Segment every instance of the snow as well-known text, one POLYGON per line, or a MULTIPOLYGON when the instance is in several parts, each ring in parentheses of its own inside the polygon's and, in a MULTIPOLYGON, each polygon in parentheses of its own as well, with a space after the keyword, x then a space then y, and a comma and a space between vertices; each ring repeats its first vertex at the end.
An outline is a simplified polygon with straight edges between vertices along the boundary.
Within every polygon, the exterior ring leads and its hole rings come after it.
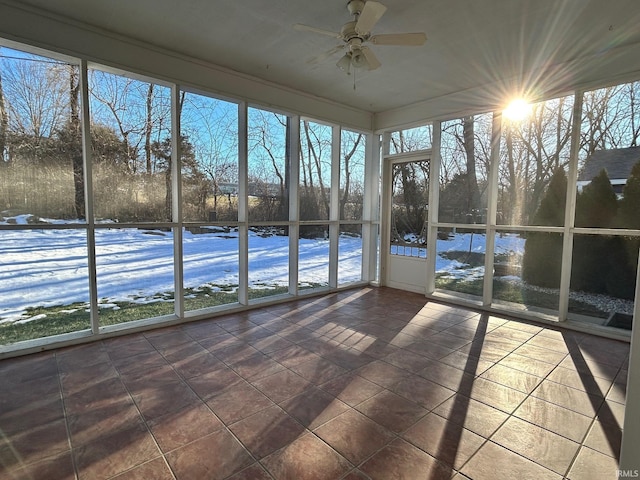
MULTIPOLYGON (((73 228, 34 229, 30 230, 4 230, 0 232, 0 322, 32 321, 37 317, 28 315, 27 308, 37 306, 62 306, 76 304, 73 308, 88 308, 89 292, 86 230, 73 228)), ((117 308, 117 302, 173 301, 167 293, 174 291, 173 234, 169 231, 135 228, 118 228, 96 228, 96 261, 99 304, 101 308, 117 308)), ((195 291, 206 286, 214 290, 235 288, 239 282, 238 261, 238 230, 217 228, 208 233, 183 232, 184 287, 195 291)), ((289 278, 288 265, 289 237, 274 235, 266 236, 249 231, 249 285, 254 288, 271 288, 288 285, 289 278)), ((321 239, 299 239, 299 280, 301 284, 326 284, 328 280, 329 240, 321 239)), ((362 238, 345 235, 339 238, 339 277, 341 284, 360 280, 362 260, 362 238)), ((477 234, 453 234, 449 240, 438 240, 437 252, 454 251, 485 253, 485 235, 477 234)), ((438 255, 436 272, 458 277, 482 276, 484 267, 471 269, 458 261, 446 259, 438 255)), ((518 235, 496 236, 496 252, 522 254, 524 242, 518 235)), ((29 215, 11 218, 13 224, 27 224, 29 215)), ((63 225, 62 221, 44 220, 51 224, 63 225)))

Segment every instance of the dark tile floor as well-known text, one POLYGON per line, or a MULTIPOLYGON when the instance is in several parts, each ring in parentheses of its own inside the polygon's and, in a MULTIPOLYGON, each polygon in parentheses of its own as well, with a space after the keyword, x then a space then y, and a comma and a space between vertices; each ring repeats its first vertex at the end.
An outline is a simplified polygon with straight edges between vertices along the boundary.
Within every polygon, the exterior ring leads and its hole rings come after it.
POLYGON ((115 338, 76 347, 0 361, 0 479, 9 479, 309 479, 537 479, 603 480, 616 477, 624 410, 628 344, 564 330, 539 326, 427 301, 420 295, 384 288, 363 288, 193 323, 115 338))

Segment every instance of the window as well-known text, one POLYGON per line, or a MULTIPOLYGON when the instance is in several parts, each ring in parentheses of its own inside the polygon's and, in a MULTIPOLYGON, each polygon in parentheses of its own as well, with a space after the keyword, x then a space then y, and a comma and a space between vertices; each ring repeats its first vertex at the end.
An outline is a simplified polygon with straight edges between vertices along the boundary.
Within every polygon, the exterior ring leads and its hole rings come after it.
POLYGON ((427 222, 429 191, 429 173, 430 165, 428 161, 396 163, 392 165, 391 231, 390 252, 393 255, 416 257, 427 257, 427 222))
POLYGON ((172 220, 171 203, 171 145, 170 88, 91 68, 88 73, 93 171, 94 214, 96 219, 117 222, 166 222, 172 220))
POLYGON ((442 123, 441 142, 440 184, 438 220, 440 223, 481 224, 486 223, 487 187, 490 160, 492 117, 491 113, 482 115, 471 116, 442 123))
POLYGON ((182 167, 182 204, 183 220, 191 222, 237 221, 238 167, 238 104, 190 92, 181 92, 181 111, 180 115, 182 167))
POLYGON ((362 257, 363 253, 362 234, 362 224, 365 189, 365 154, 366 136, 361 133, 342 129, 340 145, 340 171, 339 218, 341 222, 339 227, 338 280, 338 286, 362 280, 362 257))
MULTIPOLYGON (((300 172, 300 206, 300 221, 329 220, 331 177, 332 143, 332 127, 320 124, 304 119, 301 123, 300 172)), ((301 236, 312 236, 321 233, 322 229, 316 230, 312 227, 301 228, 301 236)))
POLYGON ((390 155, 398 154, 431 149, 432 145, 433 139, 433 128, 430 124, 428 125, 420 126, 413 128, 392 132, 390 138, 390 155))
POLYGON ((237 223, 238 215, 238 104, 190 92, 180 92, 180 99, 182 210, 182 216, 187 223, 182 233, 184 301, 185 311, 198 310, 238 302, 239 276, 239 231, 237 223))
POLYGON ((251 106, 247 110, 247 139, 239 137, 239 125, 245 122, 243 104, 179 88, 125 71, 94 65, 82 76, 80 61, 70 61, 60 55, 42 56, 2 47, 0 51, 3 111, 7 110, 7 125, 0 133, 0 202, 7 207, 0 218, 3 266, 0 288, 0 345, 63 334, 90 336, 116 324, 150 323, 209 313, 216 307, 289 292, 295 276, 300 290, 352 284, 363 280, 363 230, 376 228, 364 218, 366 134, 310 120, 291 116, 251 106), (89 118, 83 120, 82 91, 87 91, 89 118), (87 130, 91 152, 83 152, 83 127, 87 130), (298 257, 297 271, 290 271, 291 255, 298 257), (298 216, 291 218, 290 207, 298 202, 298 216), (247 142, 246 170, 240 149, 247 142), (176 103, 179 122, 172 118, 172 102, 176 103), (298 244, 290 242, 290 232, 297 232, 298 244), (89 162, 91 177, 86 179, 85 162, 89 162), (176 147, 181 165, 173 165, 176 147), (179 136, 171 129, 179 123, 179 136), (299 158, 291 158, 291 151, 299 152, 299 158))
POLYGON ((615 324, 630 329, 633 307, 640 240, 640 223, 638 219, 640 204, 640 149, 637 145, 640 138, 640 111, 637 98, 640 92, 640 81, 590 91, 584 94, 576 194, 575 220, 576 232, 573 238, 573 251, 571 269, 569 313, 571 318, 607 324, 615 324), (606 232, 598 233, 600 229, 619 229, 621 235, 612 235, 606 232))
POLYGON ((89 282, 83 158, 82 151, 81 99, 79 93, 79 66, 73 61, 57 56, 46 56, 0 47, 1 90, 0 111, 6 112, 6 122, 0 129, 0 256, 2 262, 0 277, 0 345, 90 329, 89 298, 89 282))
POLYGON ((532 105, 530 114, 522 120, 503 120, 499 176, 497 221, 498 225, 563 225, 564 203, 554 206, 554 216, 562 220, 553 220, 552 224, 539 211, 543 197, 554 176, 566 176, 569 160, 573 104, 573 97, 563 97, 532 105))
POLYGON ((248 271, 249 299, 289 293, 289 245, 290 160, 287 143, 290 118, 285 115, 256 108, 248 108, 248 213, 250 225, 248 232, 248 271))

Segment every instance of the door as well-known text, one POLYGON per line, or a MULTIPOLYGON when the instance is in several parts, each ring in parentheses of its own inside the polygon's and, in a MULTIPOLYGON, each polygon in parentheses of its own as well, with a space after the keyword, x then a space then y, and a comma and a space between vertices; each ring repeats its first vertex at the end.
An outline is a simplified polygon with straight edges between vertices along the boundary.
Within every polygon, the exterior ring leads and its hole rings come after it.
POLYGON ((385 165, 384 191, 386 211, 384 217, 384 236, 385 240, 382 258, 382 274, 383 284, 392 287, 426 294, 427 280, 427 253, 430 171, 430 162, 428 158, 415 160, 394 159, 385 165))

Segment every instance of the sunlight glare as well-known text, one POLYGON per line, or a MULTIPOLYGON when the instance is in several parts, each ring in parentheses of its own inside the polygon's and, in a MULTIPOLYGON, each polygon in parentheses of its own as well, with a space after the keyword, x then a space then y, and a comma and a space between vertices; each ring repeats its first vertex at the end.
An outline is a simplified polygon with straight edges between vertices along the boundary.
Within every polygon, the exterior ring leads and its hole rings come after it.
POLYGON ((514 121, 518 121, 522 120, 528 116, 531 111, 531 106, 528 102, 523 99, 514 99, 503 112, 504 116, 508 119, 514 121))

